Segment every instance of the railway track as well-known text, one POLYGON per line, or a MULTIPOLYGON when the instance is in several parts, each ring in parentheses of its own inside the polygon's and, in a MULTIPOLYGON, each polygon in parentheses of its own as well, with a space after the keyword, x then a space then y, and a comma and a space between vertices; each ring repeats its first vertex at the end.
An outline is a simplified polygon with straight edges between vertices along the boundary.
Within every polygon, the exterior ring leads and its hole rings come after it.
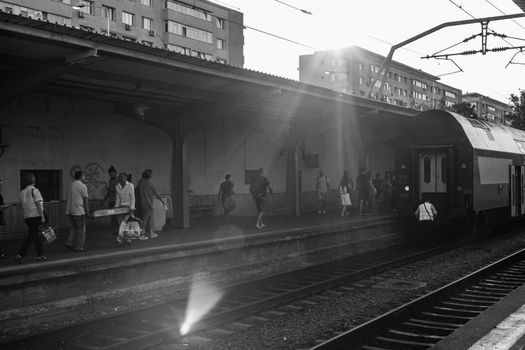
POLYGON ((312 348, 314 350, 350 349, 381 350, 401 349, 406 350, 420 350, 429 348, 500 300, 525 283, 525 248, 513 254, 458 280, 397 308, 364 324, 339 335, 312 348))
MULTIPOLYGON (((401 247, 355 257, 336 262, 323 264, 230 287, 226 290, 220 291, 225 296, 212 308, 209 313, 191 327, 192 332, 212 329, 226 323, 245 318, 258 313, 270 310, 279 306, 288 304, 319 292, 346 284, 353 281, 374 275, 429 256, 451 248, 449 244, 421 251, 420 247, 401 247)), ((185 316, 188 299, 182 299, 126 314, 116 316, 1 345, 4 349, 33 349, 37 348, 70 349, 144 349, 168 341, 182 339, 179 329, 185 316)), ((202 294, 201 299, 206 300, 212 297, 202 294)), ((240 327, 247 326, 241 322, 236 325, 240 327)), ((251 316, 252 320, 257 319, 251 316)))

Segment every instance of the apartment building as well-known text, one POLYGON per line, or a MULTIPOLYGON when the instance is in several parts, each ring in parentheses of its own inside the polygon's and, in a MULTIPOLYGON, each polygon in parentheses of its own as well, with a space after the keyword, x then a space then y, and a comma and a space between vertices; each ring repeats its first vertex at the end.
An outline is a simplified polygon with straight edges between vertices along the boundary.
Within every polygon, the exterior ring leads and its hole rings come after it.
POLYGON ((512 110, 509 104, 504 103, 478 93, 469 93, 462 95, 463 102, 469 103, 470 105, 474 107, 474 110, 479 118, 485 120, 501 124, 506 124, 507 122, 505 118, 506 114, 511 114, 512 110))
POLYGON ((243 28, 243 14, 233 9, 214 3, 203 0, 40 0, 0 0, 0 10, 6 12, 78 28, 135 42, 150 46, 160 47, 184 54, 240 67, 244 65, 243 47, 244 43, 243 28))
POLYGON ((322 86, 344 93, 384 100, 388 103, 420 110, 451 107, 453 104, 461 102, 462 90, 440 83, 438 77, 393 60, 387 75, 381 96, 378 95, 381 82, 378 78, 385 57, 357 46, 352 46, 338 50, 319 51, 309 55, 303 55, 299 57, 299 81, 307 83, 322 86))

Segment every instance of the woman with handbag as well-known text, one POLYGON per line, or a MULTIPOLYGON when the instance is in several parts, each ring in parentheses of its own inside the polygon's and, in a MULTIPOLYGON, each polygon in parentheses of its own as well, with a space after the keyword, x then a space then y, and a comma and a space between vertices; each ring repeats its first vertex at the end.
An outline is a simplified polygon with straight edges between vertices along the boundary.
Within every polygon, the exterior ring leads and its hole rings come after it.
POLYGON ((23 189, 20 194, 21 203, 23 210, 24 221, 28 227, 28 233, 26 238, 22 244, 15 258, 16 263, 22 263, 22 261, 32 243, 34 243, 37 256, 36 261, 44 261, 46 258, 43 253, 43 244, 39 234, 40 225, 45 224, 45 219, 43 207, 43 198, 39 190, 34 186, 36 181, 35 177, 33 173, 27 173, 24 178, 27 184, 26 188, 23 189))

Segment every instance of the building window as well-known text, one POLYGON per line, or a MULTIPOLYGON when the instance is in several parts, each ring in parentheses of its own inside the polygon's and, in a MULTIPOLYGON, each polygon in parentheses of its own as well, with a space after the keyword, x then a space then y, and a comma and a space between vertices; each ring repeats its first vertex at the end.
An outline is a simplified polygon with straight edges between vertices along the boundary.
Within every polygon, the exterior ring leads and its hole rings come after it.
POLYGON ((122 12, 122 23, 130 25, 134 25, 134 19, 135 15, 132 13, 127 12, 123 11, 122 12))
POLYGON ((427 100, 427 95, 423 93, 416 91, 412 91, 412 97, 415 98, 422 100, 427 100))
POLYGON ((221 29, 225 29, 225 20, 221 18, 217 17, 216 18, 216 24, 217 28, 221 29))
POLYGON ((225 50, 226 46, 226 41, 223 39, 217 39, 217 49, 221 50, 225 50))
POLYGON ((86 14, 93 15, 94 13, 95 8, 94 5, 94 1, 85 0, 81 0, 79 4, 79 5, 83 7, 80 7, 79 11, 82 12, 86 14))
POLYGON ((170 0, 166 0, 166 8, 194 17, 210 22, 212 21, 212 17, 208 11, 192 6, 186 4, 181 2, 170 0))
POLYGON ((22 189, 26 187, 25 178, 26 174, 31 173, 35 175, 36 180, 35 187, 38 188, 42 195, 45 202, 61 200, 61 170, 45 170, 29 169, 25 169, 20 171, 20 188, 22 189))
POLYGON ((370 65, 370 71, 374 73, 378 73, 380 71, 380 67, 374 65, 370 65))
POLYGON ((455 93, 445 90, 444 92, 445 96, 455 99, 457 98, 455 97, 457 97, 455 93))
POLYGON ((152 30, 153 28, 153 20, 151 18, 143 17, 142 18, 142 28, 146 29, 147 30, 152 30))
POLYGON ((71 18, 69 18, 53 14, 43 12, 43 19, 50 22, 51 23, 68 26, 71 26, 71 18))
POLYGON ((140 0, 141 4, 147 6, 152 7, 152 0, 140 0))
POLYGON ((103 12, 102 10, 103 16, 104 18, 108 18, 112 21, 115 21, 116 19, 116 12, 115 8, 104 6, 103 7, 103 12))
POLYGON ((414 86, 424 89, 428 88, 427 87, 427 84, 415 79, 412 82, 414 86))
POLYGON ((166 21, 166 32, 172 33, 192 39, 212 44, 212 33, 185 25, 172 21, 166 21))

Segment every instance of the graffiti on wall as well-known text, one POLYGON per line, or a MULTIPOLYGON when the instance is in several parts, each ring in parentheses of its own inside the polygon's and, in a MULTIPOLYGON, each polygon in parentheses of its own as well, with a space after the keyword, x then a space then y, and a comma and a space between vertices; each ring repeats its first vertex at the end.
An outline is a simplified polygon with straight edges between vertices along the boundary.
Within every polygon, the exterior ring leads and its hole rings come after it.
POLYGON ((72 179, 76 171, 84 171, 89 195, 91 199, 102 199, 105 195, 107 191, 107 182, 108 176, 102 166, 95 162, 87 164, 83 169, 80 165, 75 165, 70 168, 70 174, 72 179))

